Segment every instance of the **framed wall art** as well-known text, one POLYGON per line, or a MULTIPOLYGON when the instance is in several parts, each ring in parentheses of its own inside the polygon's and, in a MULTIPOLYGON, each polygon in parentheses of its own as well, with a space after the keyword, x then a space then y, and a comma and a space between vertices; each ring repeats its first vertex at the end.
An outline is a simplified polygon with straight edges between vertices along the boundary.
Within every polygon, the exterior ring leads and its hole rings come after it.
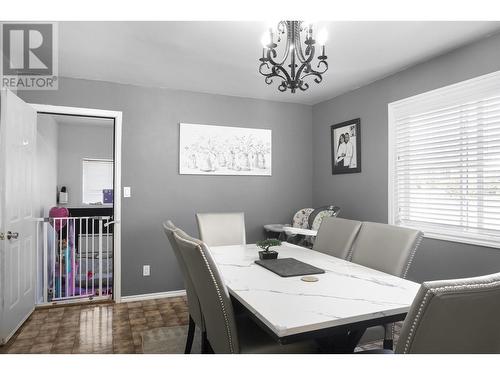
POLYGON ((361 143, 360 120, 359 118, 333 125, 331 127, 332 167, 332 174, 357 173, 361 172, 361 143))
POLYGON ((272 170, 272 132, 268 129, 261 129, 180 123, 180 140, 179 173, 184 174, 209 175, 244 175, 271 176, 272 170))

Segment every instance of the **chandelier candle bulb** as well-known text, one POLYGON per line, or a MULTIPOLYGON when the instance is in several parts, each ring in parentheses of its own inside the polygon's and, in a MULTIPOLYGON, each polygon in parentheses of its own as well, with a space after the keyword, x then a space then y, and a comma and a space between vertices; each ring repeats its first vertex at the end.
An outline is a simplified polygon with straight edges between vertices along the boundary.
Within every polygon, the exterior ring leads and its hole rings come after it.
POLYGON ((273 41, 273 33, 271 28, 270 31, 269 39, 265 41, 265 35, 261 40, 263 46, 266 41, 263 51, 263 57, 259 59, 260 63, 259 67, 259 71, 265 78, 265 83, 269 85, 272 84, 274 79, 279 80, 278 91, 283 92, 289 90, 294 93, 298 90, 304 91, 309 88, 309 80, 318 84, 322 81, 323 75, 328 69, 327 57, 325 54, 326 30, 322 30, 318 36, 319 44, 322 45, 322 54, 317 57, 317 65, 313 69, 313 62, 316 50, 315 46, 316 42, 313 37, 312 25, 301 21, 280 21, 276 29, 277 41, 273 41), (286 43, 282 56, 278 57, 277 47, 280 42, 286 43))
POLYGON ((261 43, 264 49, 268 48, 267 47, 270 43, 271 38, 271 34, 265 33, 264 33, 261 38, 261 43))
POLYGON ((323 29, 319 31, 317 38, 318 44, 324 47, 326 43, 327 39, 327 33, 325 29, 323 29))

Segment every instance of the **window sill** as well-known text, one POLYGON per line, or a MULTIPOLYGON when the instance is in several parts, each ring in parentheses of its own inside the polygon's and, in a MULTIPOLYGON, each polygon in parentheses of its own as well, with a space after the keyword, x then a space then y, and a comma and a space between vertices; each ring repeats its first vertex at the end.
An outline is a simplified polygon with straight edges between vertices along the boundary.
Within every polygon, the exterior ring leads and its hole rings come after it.
POLYGON ((494 248, 500 249, 500 238, 496 240, 494 239, 483 239, 466 237, 462 237, 457 235, 444 233, 440 233, 434 232, 420 228, 416 227, 409 226, 405 226, 405 227, 422 231, 424 234, 424 238, 434 239, 439 240, 458 243, 470 245, 474 245, 478 246, 494 248))

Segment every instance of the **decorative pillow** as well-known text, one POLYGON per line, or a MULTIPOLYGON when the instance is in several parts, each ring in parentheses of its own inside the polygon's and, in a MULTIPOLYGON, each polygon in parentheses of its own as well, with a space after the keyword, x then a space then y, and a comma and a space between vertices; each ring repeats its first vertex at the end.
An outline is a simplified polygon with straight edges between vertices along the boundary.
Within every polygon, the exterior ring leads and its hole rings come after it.
POLYGON ((296 212, 293 218, 292 222, 292 226, 297 228, 308 229, 309 227, 308 223, 309 215, 315 210, 312 208, 305 208, 296 212))

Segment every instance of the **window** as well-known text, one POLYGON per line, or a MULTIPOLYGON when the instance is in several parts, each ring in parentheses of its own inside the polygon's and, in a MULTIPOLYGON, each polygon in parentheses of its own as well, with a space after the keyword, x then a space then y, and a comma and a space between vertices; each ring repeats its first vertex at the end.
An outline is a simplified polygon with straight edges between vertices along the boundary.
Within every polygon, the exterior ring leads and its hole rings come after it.
POLYGON ((83 196, 82 198, 83 204, 94 204, 103 203, 103 189, 113 189, 113 160, 91 159, 83 159, 83 196))
POLYGON ((421 230, 428 237, 500 248, 500 71, 389 104, 389 223, 421 230))

